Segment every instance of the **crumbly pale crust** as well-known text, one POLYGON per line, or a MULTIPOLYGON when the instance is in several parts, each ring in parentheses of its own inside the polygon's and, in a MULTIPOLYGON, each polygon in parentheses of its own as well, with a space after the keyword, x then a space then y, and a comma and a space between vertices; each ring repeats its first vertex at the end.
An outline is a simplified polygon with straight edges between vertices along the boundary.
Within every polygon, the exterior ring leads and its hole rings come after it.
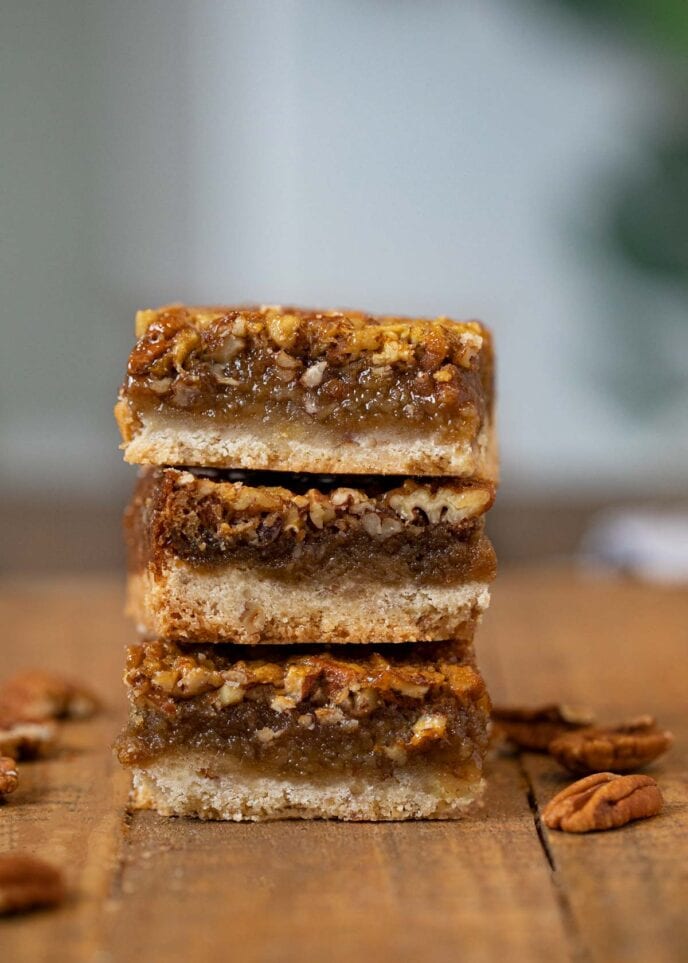
POLYGON ((432 431, 425 431, 417 437, 402 437, 387 429, 345 432, 327 431, 305 424, 301 426, 253 423, 247 426, 212 423, 200 424, 198 419, 156 410, 141 412, 134 424, 124 403, 120 401, 114 410, 124 439, 125 461, 131 464, 154 465, 183 465, 207 467, 238 467, 256 470, 278 470, 299 472, 434 475, 478 478, 497 481, 499 476, 498 452, 493 426, 488 421, 473 440, 445 443, 435 437, 432 431))
POLYGON ((190 816, 208 820, 263 821, 282 819, 336 819, 348 821, 386 821, 416 819, 454 819, 466 814, 480 798, 484 784, 479 775, 471 779, 451 779, 431 767, 426 771, 397 771, 386 777, 365 777, 335 776, 316 782, 297 778, 263 776, 237 771, 231 775, 209 776, 214 760, 212 755, 191 753, 133 770, 132 802, 136 809, 152 809, 165 816, 190 816))
POLYGON ((338 584, 286 584, 268 579, 256 572, 227 565, 212 571, 198 570, 181 561, 173 561, 158 572, 130 573, 128 581, 128 613, 147 637, 178 638, 194 642, 222 642, 286 644, 320 641, 328 643, 399 643, 422 640, 432 641, 450 638, 472 638, 475 626, 490 603, 488 584, 479 581, 460 585, 399 586, 369 583, 364 573, 341 578, 338 584))
POLYGON ((130 357, 127 376, 116 411, 127 462, 147 464, 178 464, 300 471, 468 475, 495 478, 497 457, 492 435, 493 359, 490 333, 478 322, 369 316, 358 312, 317 312, 291 308, 193 308, 172 306, 139 313, 136 323, 139 340, 130 357))

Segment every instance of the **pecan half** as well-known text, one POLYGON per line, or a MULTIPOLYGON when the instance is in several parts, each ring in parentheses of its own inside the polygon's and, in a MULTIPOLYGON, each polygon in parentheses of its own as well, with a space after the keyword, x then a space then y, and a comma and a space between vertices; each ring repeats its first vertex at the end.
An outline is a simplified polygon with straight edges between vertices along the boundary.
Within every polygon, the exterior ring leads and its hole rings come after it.
POLYGON ((653 816, 662 811, 663 801, 661 791, 652 777, 637 774, 621 776, 609 772, 593 774, 574 783, 556 795, 542 811, 542 820, 548 828, 578 833, 618 828, 632 821, 653 816))
POLYGON ((10 756, 16 759, 35 759, 49 754, 54 748, 57 735, 57 729, 54 723, 26 723, 4 720, 0 717, 0 755, 10 756))
POLYGON ((595 719, 589 710, 562 705, 550 704, 535 708, 493 707, 492 718, 496 733, 514 745, 521 749, 537 752, 546 752, 552 740, 564 733, 577 730, 592 723, 595 719))
POLYGON ((652 716, 643 716, 623 724, 611 727, 587 728, 557 736, 549 745, 549 752, 561 765, 572 773, 583 774, 610 771, 621 773, 634 771, 646 765, 668 750, 674 740, 671 732, 660 730, 652 716))
POLYGON ((36 669, 25 671, 14 676, 0 687, 0 715, 26 722, 43 722, 50 719, 61 718, 81 719, 91 717, 100 707, 100 702, 90 691, 78 684, 51 672, 36 669))
POLYGON ((15 759, 0 755, 0 797, 10 794, 16 790, 18 783, 18 774, 15 759))
POLYGON ((64 900, 66 894, 63 876, 60 870, 43 861, 30 856, 16 853, 0 855, 0 914, 16 913, 36 908, 56 905, 64 900))

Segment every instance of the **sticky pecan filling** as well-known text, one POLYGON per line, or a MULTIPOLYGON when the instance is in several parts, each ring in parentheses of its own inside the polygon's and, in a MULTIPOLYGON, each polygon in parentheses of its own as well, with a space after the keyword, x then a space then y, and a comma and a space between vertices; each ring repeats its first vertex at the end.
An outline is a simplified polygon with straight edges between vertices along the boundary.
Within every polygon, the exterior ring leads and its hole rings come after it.
POLYGON ((476 322, 457 323, 444 319, 416 321, 398 318, 380 318, 357 313, 320 312, 270 308, 187 308, 177 306, 139 314, 139 340, 131 354, 121 395, 137 413, 153 409, 170 413, 211 416, 215 422, 310 423, 340 431, 391 428, 396 433, 428 427, 448 441, 475 437, 492 407, 493 363, 489 333, 476 322))
POLYGON ((143 765, 174 751, 208 751, 272 773, 309 776, 327 773, 390 772, 399 767, 435 764, 457 775, 476 775, 487 743, 489 702, 482 678, 470 662, 470 650, 460 643, 421 643, 393 648, 362 646, 346 647, 344 656, 319 647, 284 658, 267 647, 264 659, 246 658, 246 650, 236 646, 183 646, 173 643, 151 642, 130 647, 125 681, 129 689, 131 709, 129 725, 118 741, 118 755, 125 765, 143 765))
POLYGON ((442 480, 415 481, 411 479, 288 475, 263 472, 214 472, 155 468, 143 471, 125 520, 131 569, 138 572, 149 563, 160 568, 168 559, 180 559, 197 567, 212 567, 233 562, 250 565, 270 578, 338 578, 356 571, 389 584, 410 579, 443 585, 472 580, 487 581, 493 578, 496 564, 492 546, 484 534, 483 513, 493 501, 494 491, 490 484, 462 485, 442 480))

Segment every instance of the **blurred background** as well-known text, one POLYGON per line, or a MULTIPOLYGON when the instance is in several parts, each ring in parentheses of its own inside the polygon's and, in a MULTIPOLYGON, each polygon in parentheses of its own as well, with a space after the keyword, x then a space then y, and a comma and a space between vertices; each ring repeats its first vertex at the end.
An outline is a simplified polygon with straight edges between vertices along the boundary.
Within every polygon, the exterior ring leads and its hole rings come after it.
POLYGON ((686 574, 688 443, 688 6, 683 0, 430 0, 1 0, 0 326, 0 565, 3 570, 105 569, 121 563, 119 517, 135 472, 122 463, 111 410, 132 341, 135 309, 177 300, 200 302, 268 301, 482 318, 497 338, 503 485, 490 528, 506 563, 579 554, 670 576, 686 574))

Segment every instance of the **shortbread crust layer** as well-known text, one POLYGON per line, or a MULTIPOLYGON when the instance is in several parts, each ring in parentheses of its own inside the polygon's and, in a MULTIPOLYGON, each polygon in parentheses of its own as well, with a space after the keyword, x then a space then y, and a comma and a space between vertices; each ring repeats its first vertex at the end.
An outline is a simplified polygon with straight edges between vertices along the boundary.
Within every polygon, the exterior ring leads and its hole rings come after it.
POLYGON ((141 633, 148 637, 174 638, 199 643, 218 643, 228 641, 254 645, 322 642, 331 643, 396 643, 453 638, 472 638, 475 628, 490 601, 488 583, 472 582, 456 586, 432 585, 427 586, 372 584, 364 577, 342 577, 335 586, 327 583, 286 584, 250 571, 239 571, 228 565, 211 572, 200 572, 179 561, 163 568, 159 573, 129 573, 127 613, 134 618, 141 633))
POLYGON ((360 473, 422 475, 440 475, 497 481, 499 475, 498 456, 493 426, 488 421, 474 439, 446 444, 431 431, 418 435, 404 431, 400 427, 362 432, 342 430, 341 424, 329 430, 307 424, 288 424, 275 418, 263 423, 240 422, 228 426, 214 420, 203 423, 186 415, 145 408, 132 420, 131 411, 120 401, 115 410, 124 439, 124 459, 130 464, 153 465, 181 465, 205 467, 240 467, 245 469, 327 473, 360 473))
POLYGON ((276 308, 194 308, 171 306, 137 315, 137 343, 130 356, 127 374, 116 410, 127 462, 147 464, 180 464, 257 469, 457 475, 495 478, 497 458, 492 434, 493 360, 490 332, 477 322, 369 316, 359 312, 321 312, 276 308))
POLYGON ((138 809, 153 810, 164 816, 196 817, 205 820, 246 821, 266 821, 284 819, 334 819, 346 821, 397 821, 415 819, 455 819, 467 814, 481 797, 484 782, 478 773, 460 778, 436 766, 417 766, 388 775, 342 776, 333 775, 316 781, 288 776, 266 776, 247 773, 237 766, 235 771, 219 775, 216 770, 216 756, 211 753, 180 753, 165 760, 132 770, 132 805, 138 809))

